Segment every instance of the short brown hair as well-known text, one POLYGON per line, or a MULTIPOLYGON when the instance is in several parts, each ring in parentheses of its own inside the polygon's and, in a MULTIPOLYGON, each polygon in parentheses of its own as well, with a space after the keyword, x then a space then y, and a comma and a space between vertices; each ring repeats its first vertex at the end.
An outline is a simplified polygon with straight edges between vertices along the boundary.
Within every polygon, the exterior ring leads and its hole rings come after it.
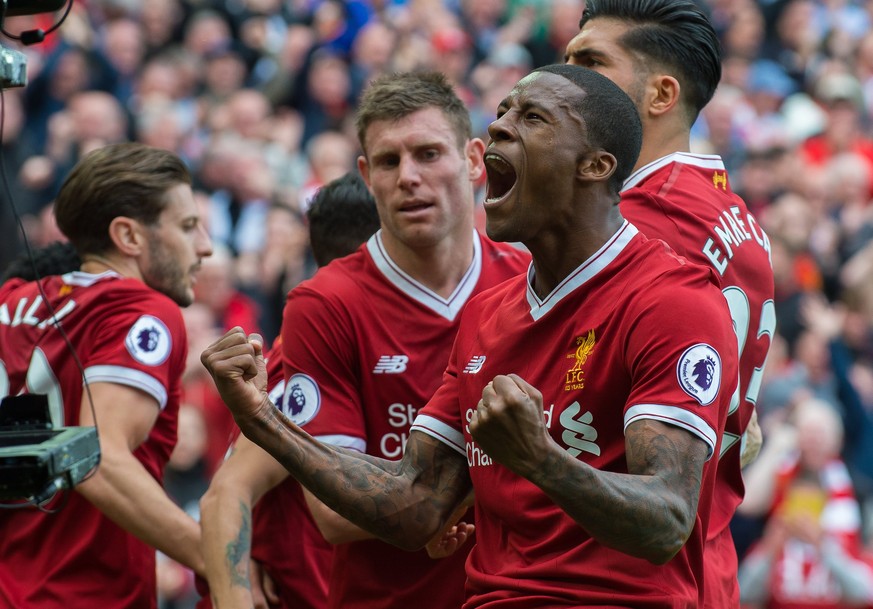
POLYGON ((420 110, 432 107, 440 108, 453 128, 461 149, 472 136, 472 127, 468 110, 444 75, 437 71, 394 73, 382 76, 373 81, 365 91, 360 101, 356 119, 356 128, 360 144, 366 155, 366 130, 374 121, 396 121, 420 110))
POLYGON ((165 193, 180 183, 191 184, 190 173, 180 158, 171 152, 137 143, 123 143, 105 146, 90 153, 79 162, 65 180, 55 201, 54 211, 58 226, 80 254, 108 252, 113 246, 109 234, 109 226, 115 217, 129 217, 150 226, 155 224, 166 205, 165 193))

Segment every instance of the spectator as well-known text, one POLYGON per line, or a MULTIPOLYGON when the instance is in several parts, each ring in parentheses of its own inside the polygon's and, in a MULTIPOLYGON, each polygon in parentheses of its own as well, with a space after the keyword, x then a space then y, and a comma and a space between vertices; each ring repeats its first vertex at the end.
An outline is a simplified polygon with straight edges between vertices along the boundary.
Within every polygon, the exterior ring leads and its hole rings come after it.
POLYGON ((854 495, 852 482, 844 463, 839 459, 843 438, 843 429, 838 413, 829 405, 813 398, 799 402, 786 424, 791 428, 778 432, 787 436, 784 443, 774 443, 749 472, 748 483, 749 505, 742 508, 746 511, 765 509, 769 515, 762 539, 740 565, 739 577, 742 603, 763 609, 792 608, 840 609, 873 604, 873 571, 870 560, 862 554, 860 509, 854 495))

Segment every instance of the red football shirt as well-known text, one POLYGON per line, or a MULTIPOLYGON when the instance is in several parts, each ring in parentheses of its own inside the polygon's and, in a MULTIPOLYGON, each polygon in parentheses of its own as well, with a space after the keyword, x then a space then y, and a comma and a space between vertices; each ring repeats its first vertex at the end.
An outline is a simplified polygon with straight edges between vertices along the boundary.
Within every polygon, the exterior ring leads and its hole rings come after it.
POLYGON ((692 535, 678 555, 661 567, 600 545, 535 485, 493 462, 471 438, 467 424, 486 384, 499 374, 516 373, 543 393, 544 418, 553 440, 573 456, 600 470, 627 473, 624 428, 638 419, 652 419, 681 427, 700 438, 715 455, 736 376, 736 341, 729 327, 727 307, 708 269, 685 263, 661 242, 644 238, 633 225, 626 222, 613 238, 542 300, 531 290, 532 271, 483 294, 468 304, 441 388, 416 419, 413 429, 428 433, 466 456, 476 496, 476 544, 468 562, 468 600, 464 607, 529 609, 559 607, 697 607, 703 566, 703 538, 714 484, 715 458, 708 461, 704 470, 698 518, 692 535))
MULTIPOLYGON (((400 459, 414 416, 438 387, 457 331, 460 311, 472 295, 523 272, 530 256, 510 246, 494 243, 474 233, 474 260, 452 296, 444 299, 407 275, 385 254, 379 232, 353 254, 333 262, 291 291, 285 307, 282 334, 286 384, 285 409, 290 418, 319 440, 392 460, 400 459)), ((463 599, 465 549, 448 558, 432 561, 424 551, 409 554, 376 539, 339 545, 335 553, 329 590, 329 606, 339 608, 415 607, 419 609, 458 609, 463 599)))
POLYGON ((691 261, 714 269, 728 303, 739 343, 740 357, 739 389, 732 404, 723 439, 716 486, 717 499, 714 504, 707 537, 708 541, 706 608, 737 607, 739 599, 736 577, 737 557, 728 525, 745 492, 740 463, 741 450, 740 441, 755 407, 765 361, 775 329, 774 282, 768 238, 741 198, 732 192, 722 160, 718 156, 675 153, 639 169, 625 183, 620 206, 622 214, 647 236, 664 240, 677 252, 691 261))
MULTIPOLYGON (((41 280, 44 291, 78 355, 89 382, 110 382, 131 386, 153 396, 162 409, 149 437, 134 453, 154 478, 161 481, 163 468, 175 443, 181 376, 187 352, 186 332, 178 306, 165 296, 145 286, 142 282, 110 273, 95 275, 76 272, 41 280)), ((70 609, 156 607, 155 550, 117 526, 76 492, 67 492, 66 504, 56 500, 48 507, 61 507, 57 513, 47 514, 34 509, 4 510, 0 517, 0 606, 70 609)), ((0 394, 47 393, 55 426, 78 426, 83 392, 82 376, 58 330, 46 321, 50 315, 36 284, 13 279, 0 287, 0 394)))

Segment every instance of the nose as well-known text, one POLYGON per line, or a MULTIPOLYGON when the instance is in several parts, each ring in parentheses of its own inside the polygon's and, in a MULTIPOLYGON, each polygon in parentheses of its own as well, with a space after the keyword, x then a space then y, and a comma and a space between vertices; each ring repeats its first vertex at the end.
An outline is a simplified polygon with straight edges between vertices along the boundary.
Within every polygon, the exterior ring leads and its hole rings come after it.
POLYGON ((407 188, 419 184, 421 179, 420 169, 416 160, 412 155, 403 155, 399 161, 398 174, 398 182, 401 187, 407 188))
POLYGON ((198 233, 195 245, 199 257, 203 258, 211 256, 213 252, 212 241, 205 226, 201 224, 198 227, 198 233))
POLYGON ((499 117, 490 123, 487 129, 490 138, 494 141, 508 140, 512 139, 512 134, 508 127, 508 119, 509 113, 507 113, 499 117))

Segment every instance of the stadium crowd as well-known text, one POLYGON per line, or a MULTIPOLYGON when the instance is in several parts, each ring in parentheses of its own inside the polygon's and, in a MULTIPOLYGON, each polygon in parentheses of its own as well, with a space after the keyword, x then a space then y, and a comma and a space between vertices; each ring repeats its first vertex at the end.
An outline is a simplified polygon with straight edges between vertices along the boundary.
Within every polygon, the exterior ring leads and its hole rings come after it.
MULTIPOLYGON (((577 33, 583 0, 77 0, 61 28, 39 45, 19 48, 28 55, 28 86, 3 92, 2 167, 29 243, 35 247, 61 239, 52 217, 52 202, 64 178, 83 155, 106 144, 137 141, 174 151, 187 163, 214 251, 198 274, 194 304, 183 311, 189 342, 178 446, 168 466, 168 493, 196 518, 199 499, 235 436, 235 424, 198 359, 204 348, 234 325, 262 333, 269 344, 278 336, 286 292, 317 269, 308 244, 305 210, 317 188, 355 169, 359 151, 352 118, 360 92, 376 76, 395 71, 434 69, 444 72, 470 110, 474 134, 485 139, 499 102, 532 67, 563 61, 566 45, 577 33)), ((765 440, 762 455, 747 471, 747 497, 732 527, 741 559, 741 592, 748 607, 766 607, 772 578, 795 578, 796 589, 832 589, 810 564, 816 561, 840 576, 840 588, 873 605, 873 594, 861 584, 873 563, 863 552, 873 550, 873 4, 862 0, 700 0, 720 35, 723 48, 723 81, 692 131, 692 152, 721 155, 732 183, 769 235, 776 286, 777 333, 773 338, 757 407, 765 440), (790 542, 794 538, 821 549, 821 557, 797 556, 790 542)), ((165 558, 159 561, 159 582, 165 609, 190 607, 197 597, 190 572, 165 558)), ((0 270, 21 253, 23 245, 7 192, 0 192, 0 270)), ((8 33, 49 26, 57 14, 6 19, 8 33)))

